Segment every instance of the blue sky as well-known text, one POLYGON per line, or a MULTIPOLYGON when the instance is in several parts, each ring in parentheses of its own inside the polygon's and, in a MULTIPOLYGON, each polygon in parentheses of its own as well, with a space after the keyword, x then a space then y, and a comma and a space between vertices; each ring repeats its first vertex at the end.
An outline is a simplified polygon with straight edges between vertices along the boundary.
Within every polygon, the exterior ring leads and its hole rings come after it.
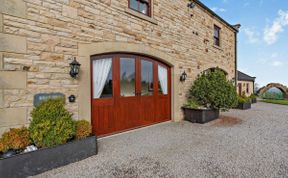
POLYGON ((288 0, 200 0, 206 5, 232 25, 239 23, 242 25, 238 38, 238 69, 241 71, 253 76, 257 77, 256 82, 261 86, 265 85, 271 82, 278 82, 288 86, 288 0))

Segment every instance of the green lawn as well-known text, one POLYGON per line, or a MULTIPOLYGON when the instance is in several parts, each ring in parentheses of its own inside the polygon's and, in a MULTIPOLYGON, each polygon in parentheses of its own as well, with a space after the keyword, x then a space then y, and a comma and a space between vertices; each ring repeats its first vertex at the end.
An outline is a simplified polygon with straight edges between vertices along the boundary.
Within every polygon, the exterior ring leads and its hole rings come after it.
POLYGON ((261 102, 263 102, 275 104, 288 105, 288 100, 261 100, 261 102))

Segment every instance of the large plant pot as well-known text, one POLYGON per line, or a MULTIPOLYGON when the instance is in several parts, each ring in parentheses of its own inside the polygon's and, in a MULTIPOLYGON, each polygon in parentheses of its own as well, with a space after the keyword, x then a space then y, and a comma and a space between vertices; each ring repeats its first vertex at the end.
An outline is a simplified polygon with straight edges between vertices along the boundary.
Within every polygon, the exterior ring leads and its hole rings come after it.
POLYGON ((82 160, 89 157, 97 154, 97 143, 96 136, 92 136, 84 139, 77 140, 61 145, 49 148, 40 149, 36 151, 25 153, 20 154, 4 159, 0 159, 0 174, 6 178, 26 177, 42 173, 43 172, 62 166, 75 162, 82 160))
POLYGON ((245 110, 250 109, 251 109, 251 103, 250 102, 248 103, 239 103, 237 107, 237 109, 245 110))
POLYGON ((193 123, 198 123, 203 124, 209 122, 218 118, 219 118, 219 110, 207 109, 193 109, 185 107, 182 107, 185 116, 185 120, 189 121, 193 123))
POLYGON ((252 104, 258 103, 257 102, 257 98, 252 98, 254 99, 251 99, 252 104))

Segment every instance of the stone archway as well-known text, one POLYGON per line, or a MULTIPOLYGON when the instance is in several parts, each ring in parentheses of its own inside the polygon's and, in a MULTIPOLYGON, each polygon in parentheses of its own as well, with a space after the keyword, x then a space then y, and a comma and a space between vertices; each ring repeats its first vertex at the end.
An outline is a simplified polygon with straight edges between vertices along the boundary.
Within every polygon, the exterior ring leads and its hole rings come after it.
POLYGON ((141 44, 118 42, 99 42, 97 43, 91 43, 89 44, 85 43, 81 43, 77 46, 79 46, 77 59, 81 64, 81 68, 79 82, 79 92, 78 96, 79 100, 79 117, 90 121, 91 115, 91 77, 90 75, 91 71, 90 60, 90 56, 95 55, 105 54, 112 53, 121 53, 119 52, 128 53, 142 55, 153 58, 157 60, 166 64, 171 67, 171 117, 173 121, 180 121, 182 116, 181 110, 179 109, 181 104, 176 96, 178 92, 179 88, 179 83, 180 73, 175 66, 176 66, 176 62, 174 57, 164 52, 158 50, 146 45, 141 44))
POLYGON ((284 98, 287 99, 288 99, 288 87, 285 86, 279 83, 269 83, 269 84, 259 89, 257 93, 260 95, 264 94, 266 92, 270 89, 272 88, 276 88, 282 91, 284 95, 284 98))

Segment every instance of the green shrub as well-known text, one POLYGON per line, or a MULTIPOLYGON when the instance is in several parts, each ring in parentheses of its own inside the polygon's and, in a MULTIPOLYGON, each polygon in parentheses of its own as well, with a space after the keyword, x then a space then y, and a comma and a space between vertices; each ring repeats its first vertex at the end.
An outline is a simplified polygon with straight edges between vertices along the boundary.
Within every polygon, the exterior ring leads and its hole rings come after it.
POLYGON ((198 103, 198 102, 193 99, 188 99, 187 104, 183 105, 186 107, 194 109, 198 109, 200 106, 198 103))
POLYGON ((250 98, 245 95, 240 96, 239 94, 238 99, 238 104, 242 104, 250 102, 250 98))
POLYGON ((63 98, 59 98, 57 99, 50 99, 41 103, 38 107, 34 108, 31 114, 32 116, 32 121, 29 128, 30 132, 30 136, 36 145, 40 147, 48 147, 56 145, 65 143, 75 135, 75 124, 72 119, 72 115, 65 109, 65 102, 63 98))
POLYGON ((12 128, 8 131, 3 134, 0 140, 0 152, 5 152, 9 150, 9 149, 18 150, 22 150, 26 148, 31 142, 30 143, 29 130, 25 127, 21 127, 23 128, 12 128))
POLYGON ((232 81, 228 81, 226 78, 225 74, 218 68, 216 68, 214 72, 203 73, 200 75, 198 77, 195 81, 190 90, 189 97, 190 98, 194 99, 201 105, 207 108, 215 109, 228 110, 233 107, 237 104, 237 95, 235 86, 234 86, 232 81))
POLYGON ((248 97, 251 99, 257 99, 257 95, 253 94, 252 94, 248 97))
POLYGON ((92 132, 92 127, 90 123, 88 121, 84 120, 78 120, 80 121, 75 121, 76 129, 76 139, 80 139, 88 137, 92 132))

